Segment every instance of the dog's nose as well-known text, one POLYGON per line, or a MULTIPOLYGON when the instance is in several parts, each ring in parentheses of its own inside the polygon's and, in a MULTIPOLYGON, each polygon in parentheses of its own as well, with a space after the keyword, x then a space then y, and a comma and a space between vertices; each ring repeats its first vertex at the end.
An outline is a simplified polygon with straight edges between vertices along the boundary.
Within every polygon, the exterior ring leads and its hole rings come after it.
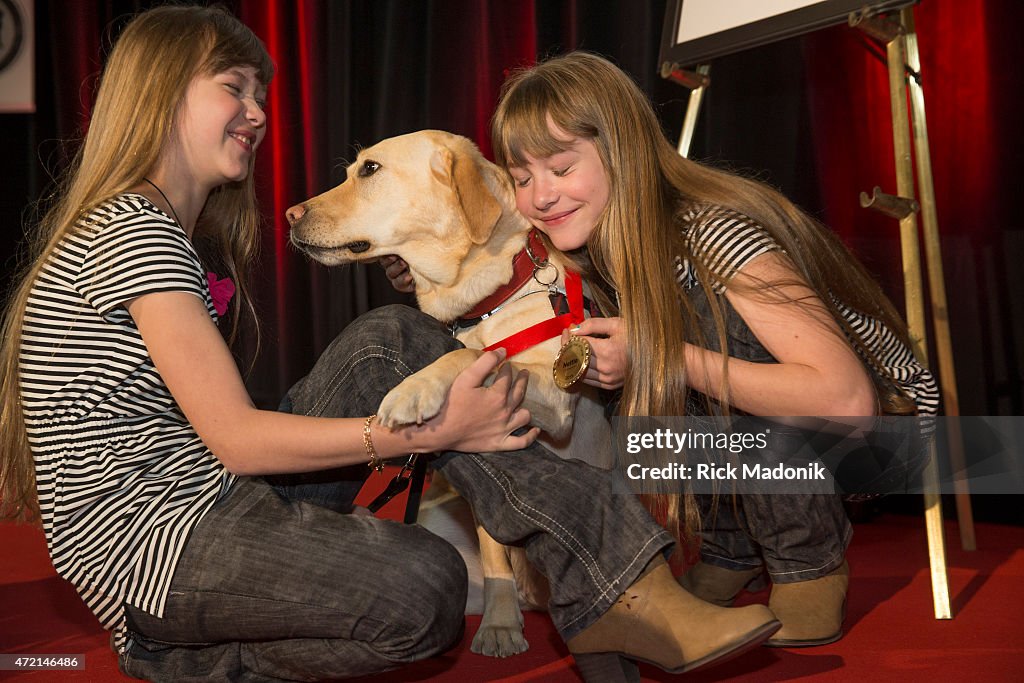
POLYGON ((293 226, 303 217, 306 212, 305 204, 298 204, 287 209, 285 213, 290 225, 293 226))

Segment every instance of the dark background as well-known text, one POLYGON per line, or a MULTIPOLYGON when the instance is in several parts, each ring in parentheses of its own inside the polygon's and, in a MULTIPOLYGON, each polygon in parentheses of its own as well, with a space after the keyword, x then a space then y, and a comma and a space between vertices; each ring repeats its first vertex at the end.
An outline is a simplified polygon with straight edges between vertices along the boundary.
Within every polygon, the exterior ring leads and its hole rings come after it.
MULTIPOLYGON (((359 146, 421 128, 440 128, 472 137, 488 155, 487 122, 507 70, 568 49, 583 48, 606 55, 631 74, 651 97, 669 138, 677 139, 690 92, 658 76, 658 62, 665 0, 337 0, 331 1, 235 0, 224 3, 264 39, 279 68, 268 99, 269 131, 258 158, 257 184, 267 224, 257 287, 264 339, 247 381, 257 404, 270 407, 346 323, 370 307, 407 299, 391 290, 379 268, 358 266, 329 270, 306 261, 288 246, 284 209, 343 180, 344 167, 359 146)), ((1024 261, 1024 221, 1010 203, 1021 190, 1020 66, 1024 50, 1016 34, 1023 18, 1017 0, 924 0, 915 8, 956 369, 955 379, 963 415, 1019 415, 1023 413, 1022 368, 1024 361, 1024 310, 1021 268, 1024 261)), ((690 157, 749 173, 776 186, 839 233, 880 280, 898 307, 904 306, 897 222, 859 207, 858 194, 877 185, 895 194, 891 116, 883 48, 858 31, 842 25, 715 60, 690 157)), ((86 125, 98 76, 110 44, 130 14, 158 3, 121 0, 88 2, 35 1, 37 113, 0 115, 0 252, 5 286, 17 263, 17 246, 36 200, 45 195, 52 176, 60 172, 86 125)))

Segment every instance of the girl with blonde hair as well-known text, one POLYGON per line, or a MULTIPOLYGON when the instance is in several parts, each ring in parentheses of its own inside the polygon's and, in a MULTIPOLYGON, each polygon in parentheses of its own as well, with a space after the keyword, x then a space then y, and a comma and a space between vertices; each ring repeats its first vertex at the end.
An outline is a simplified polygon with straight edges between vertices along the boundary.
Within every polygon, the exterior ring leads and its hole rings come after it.
POLYGON ((467 583, 465 567, 455 549, 423 529, 354 513, 353 501, 369 472, 402 455, 439 452, 435 464, 473 505, 480 523, 502 543, 528 544, 527 555, 552 580, 552 618, 583 666, 634 678, 636 670, 622 655, 688 671, 757 645, 780 626, 763 605, 729 610, 699 601, 674 583, 663 557, 673 541, 638 503, 620 504, 603 472, 555 458, 535 444, 527 410, 519 408, 527 379, 503 366, 490 386, 482 385, 503 354, 486 353, 457 379, 438 415, 422 424, 385 430, 372 414, 391 387, 459 344, 437 322, 410 308, 390 307, 370 312, 344 330, 274 412, 254 407, 216 323, 229 311, 234 328, 240 310, 253 311, 243 282, 257 242, 258 219, 253 194, 254 155, 266 132, 265 95, 274 68, 253 32, 217 7, 165 6, 143 13, 127 24, 109 58, 84 146, 40 228, 34 258, 5 312, 2 354, 2 457, 0 503, 4 517, 41 520, 54 568, 73 585, 107 630, 124 673, 153 680, 319 680, 374 673, 441 652, 460 638, 467 583), (216 267, 238 284, 234 305, 231 285, 206 271, 216 267))
MULTIPOLYGON (((491 124, 496 161, 510 171, 519 209, 558 248, 574 255, 590 278, 610 293, 604 305, 610 317, 588 319, 573 333, 588 340, 594 353, 584 381, 597 387, 622 390, 619 414, 629 416, 727 415, 848 417, 877 415, 891 399, 904 407, 934 414, 938 398, 933 378, 912 356, 905 324, 874 280, 836 237, 767 185, 682 158, 665 137, 647 98, 627 75, 602 57, 576 51, 517 72, 506 82, 491 124)), ((700 562, 683 577, 682 584, 709 601, 727 605, 765 566, 773 584, 769 605, 784 626, 768 643, 781 646, 818 645, 840 638, 848 571, 844 556, 852 531, 837 495, 749 495, 705 515, 700 562)), ((650 502, 678 535, 681 524, 696 527, 704 500, 673 494, 652 496, 650 502)))

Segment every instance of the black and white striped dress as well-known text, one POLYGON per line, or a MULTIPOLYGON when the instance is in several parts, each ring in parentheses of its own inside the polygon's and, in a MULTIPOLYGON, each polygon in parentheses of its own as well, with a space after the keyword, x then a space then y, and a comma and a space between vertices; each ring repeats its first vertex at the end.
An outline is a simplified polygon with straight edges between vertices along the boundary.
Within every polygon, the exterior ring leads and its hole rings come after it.
POLYGON ((50 555, 58 574, 72 583, 106 629, 114 629, 117 649, 124 646, 123 603, 161 617, 175 567, 190 532, 213 503, 229 489, 234 479, 204 445, 179 408, 158 373, 124 303, 143 294, 170 291, 189 292, 204 301, 212 319, 217 320, 202 264, 183 230, 142 195, 125 194, 108 201, 80 220, 77 229, 63 240, 48 259, 28 298, 19 359, 23 411, 35 464, 39 502, 50 555))
MULTIPOLYGON (((705 206, 691 211, 682 217, 684 225, 684 238, 691 253, 699 256, 709 271, 717 277, 711 288, 720 295, 726 289, 720 280, 728 280, 758 255, 781 249, 767 231, 747 216, 727 208, 712 206, 705 206)), ((916 360, 911 350, 879 320, 856 311, 832 296, 840 313, 896 382, 915 401, 920 415, 936 415, 939 407, 939 391, 933 375, 916 360)), ((677 264, 677 280, 682 287, 688 289, 699 285, 695 270, 687 259, 678 259, 677 264)))

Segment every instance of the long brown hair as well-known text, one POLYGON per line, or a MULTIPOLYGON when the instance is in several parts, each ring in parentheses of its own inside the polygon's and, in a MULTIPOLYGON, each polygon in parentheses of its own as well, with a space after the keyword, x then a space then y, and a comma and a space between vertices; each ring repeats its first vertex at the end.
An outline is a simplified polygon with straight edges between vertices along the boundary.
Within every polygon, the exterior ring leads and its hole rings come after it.
MULTIPOLYGON (((28 239, 30 257, 17 282, 4 313, 2 347, 0 351, 0 517, 34 521, 38 514, 33 463, 21 410, 18 360, 24 314, 29 293, 45 261, 63 239, 77 228, 79 220, 105 201, 138 184, 153 167, 175 130, 177 117, 188 86, 196 75, 219 73, 233 66, 254 66, 261 84, 268 85, 273 76, 274 66, 262 42, 246 27, 224 9, 189 6, 164 6, 139 14, 126 26, 108 58, 89 127, 79 151, 49 199, 50 205, 28 239)), ((259 223, 251 164, 245 180, 225 184, 210 193, 192 236, 203 259, 236 281, 239 305, 232 310, 229 342, 235 339, 243 311, 255 322, 250 290, 246 285, 249 266, 257 253, 259 223)))
MULTIPOLYGON (((629 416, 684 416, 689 394, 682 343, 702 343, 696 314, 676 283, 675 256, 690 260, 710 301, 720 348, 726 350, 723 308, 711 289, 715 280, 731 285, 730 273, 709 273, 706 263, 693 255, 683 236, 683 216, 702 205, 717 205, 737 210, 762 225, 783 250, 780 254, 818 296, 852 344, 876 371, 881 365, 840 313, 832 296, 858 311, 880 320, 907 342, 906 326, 877 283, 838 238, 766 184, 682 158, 664 135, 649 100, 628 75, 601 56, 575 51, 514 73, 505 83, 491 126, 496 162, 505 167, 525 164, 524 153, 541 158, 563 150, 564 144, 552 137, 547 121, 575 137, 594 142, 611 185, 608 205, 586 245, 587 262, 618 293, 618 314, 624 319, 629 363, 619 413, 629 416)), ((693 530, 697 514, 691 503, 682 510, 679 496, 656 496, 650 501, 677 534, 680 518, 693 530)), ((724 353, 719 402, 728 411, 729 393, 726 357, 724 353)), ((759 296, 770 302, 786 283, 763 283, 759 296)))

